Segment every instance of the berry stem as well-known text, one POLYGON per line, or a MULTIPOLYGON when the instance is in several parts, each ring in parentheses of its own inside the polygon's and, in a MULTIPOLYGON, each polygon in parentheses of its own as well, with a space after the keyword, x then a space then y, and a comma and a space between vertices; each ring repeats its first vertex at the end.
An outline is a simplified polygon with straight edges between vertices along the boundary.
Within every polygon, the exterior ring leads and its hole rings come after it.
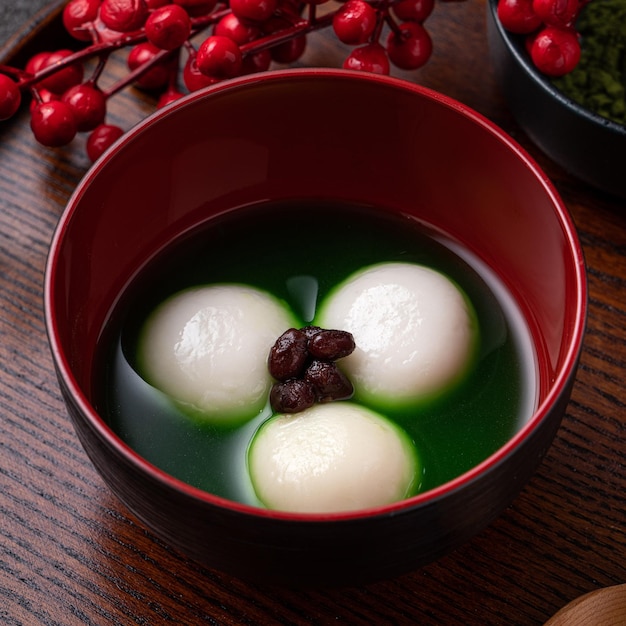
POLYGON ((110 51, 106 51, 99 55, 98 62, 91 76, 87 82, 95 86, 106 66, 108 59, 110 55, 110 51))
POLYGON ((388 11, 385 11, 384 16, 384 21, 389 27, 396 37, 401 38, 401 39, 406 37, 407 33, 403 32, 399 26, 397 22, 388 11))
POLYGON ((379 41, 381 36, 382 30, 385 23, 385 15, 387 12, 386 7, 378 12, 377 17, 376 26, 370 38, 370 43, 375 43, 379 41))
POLYGON ((334 16, 334 12, 316 18, 313 22, 308 19, 300 19, 296 21, 290 26, 240 46, 241 51, 243 55, 253 54, 291 40, 294 36, 307 34, 314 31, 327 27, 331 24, 334 16))

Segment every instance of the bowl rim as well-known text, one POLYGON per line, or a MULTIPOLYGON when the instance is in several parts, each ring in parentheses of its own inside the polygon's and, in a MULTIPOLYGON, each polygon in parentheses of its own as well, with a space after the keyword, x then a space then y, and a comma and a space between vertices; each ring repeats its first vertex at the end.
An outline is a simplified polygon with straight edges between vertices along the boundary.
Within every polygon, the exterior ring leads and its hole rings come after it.
POLYGON ((547 76, 543 75, 534 65, 528 55, 524 53, 523 46, 518 40, 526 35, 517 35, 506 30, 498 18, 497 11, 498 0, 488 0, 488 8, 491 13, 494 23, 507 48, 518 64, 533 81, 538 86, 546 93, 576 114, 589 122, 626 136, 626 126, 606 117, 600 115, 588 109, 569 97, 553 85, 547 76))
POLYGON ((44 316, 49 343, 58 376, 92 430, 138 470, 148 475, 163 486, 206 504, 256 518, 264 518, 288 522, 337 522, 393 515, 431 504, 477 479, 497 466, 538 429, 575 374, 582 346, 587 314, 587 284, 583 251, 570 215, 554 186, 536 162, 517 142, 490 120, 461 102, 431 89, 399 78, 341 69, 313 68, 287 68, 234 78, 191 93, 144 118, 110 147, 86 173, 70 196, 52 237, 44 274, 44 316), (317 78, 368 82, 405 91, 415 92, 459 113, 499 139, 531 170, 550 198, 575 265, 575 330, 568 339, 562 367, 553 381, 547 395, 520 429, 502 446, 477 465, 451 480, 435 488, 387 505, 343 512, 327 513, 297 513, 268 509, 227 499, 188 484, 157 467, 136 452, 118 436, 95 410, 77 383, 56 332, 57 322, 53 304, 56 256, 80 198, 107 162, 131 140, 161 120, 192 103, 218 93, 253 86, 257 83, 288 81, 295 78, 308 80, 317 78))

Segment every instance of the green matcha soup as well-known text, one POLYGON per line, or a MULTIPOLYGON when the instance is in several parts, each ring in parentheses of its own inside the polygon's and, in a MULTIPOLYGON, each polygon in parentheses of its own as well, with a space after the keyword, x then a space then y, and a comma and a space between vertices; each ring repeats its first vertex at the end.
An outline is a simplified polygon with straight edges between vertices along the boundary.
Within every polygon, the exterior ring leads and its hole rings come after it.
POLYGON ((386 264, 413 264, 437 271, 458 287, 472 312, 472 358, 469 366, 445 388, 418 401, 394 403, 392 391, 389 401, 370 403, 370 394, 357 394, 348 401, 387 420, 402 434, 401 443, 413 461, 406 464, 416 474, 405 479, 411 490, 401 498, 432 489, 470 470, 506 443, 532 414, 537 404, 536 360, 528 327, 514 300, 492 270, 466 250, 441 233, 408 216, 367 206, 355 206, 332 202, 293 201, 288 203, 266 203, 237 209, 214 218, 162 250, 124 292, 106 324, 98 350, 94 393, 96 407, 120 438, 146 460, 185 483, 219 496, 260 507, 249 473, 249 448, 261 426, 276 418, 269 401, 254 407, 244 420, 203 419, 148 382, 143 372, 141 338, 146 322, 157 308, 176 294, 202 286, 241 285, 263 294, 289 312, 284 318, 300 329, 314 324, 341 284, 364 268, 386 264))

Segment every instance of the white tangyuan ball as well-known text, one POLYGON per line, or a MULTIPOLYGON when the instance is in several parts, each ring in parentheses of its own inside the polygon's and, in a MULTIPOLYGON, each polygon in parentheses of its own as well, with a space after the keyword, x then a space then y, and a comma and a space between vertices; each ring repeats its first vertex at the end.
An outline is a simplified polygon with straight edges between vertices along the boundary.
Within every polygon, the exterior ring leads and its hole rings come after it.
POLYGON ((252 484, 258 497, 264 505, 271 509, 302 513, 327 513, 353 511, 390 504, 412 495, 418 483, 419 463, 415 448, 405 432, 385 418, 362 406, 348 402, 336 402, 325 404, 318 404, 299 413, 275 416, 263 424, 257 432, 249 448, 248 463, 252 484))
POLYGON ((251 418, 265 406, 272 382, 267 365, 268 354, 275 340, 295 322, 288 308, 268 293, 251 287, 240 285, 209 285, 186 290, 169 298, 154 311, 143 328, 139 344, 139 360, 142 374, 149 383, 175 400, 183 409, 218 423, 232 423, 251 418))
POLYGON ((354 385, 357 397, 367 402, 387 407, 402 406, 439 392, 458 379, 466 371, 476 344, 477 326, 472 306, 456 284, 439 272, 424 266, 406 263, 385 263, 363 269, 347 279, 325 299, 316 323, 323 327, 340 329, 350 332, 354 337, 356 348, 352 354, 341 361, 341 365, 354 385))

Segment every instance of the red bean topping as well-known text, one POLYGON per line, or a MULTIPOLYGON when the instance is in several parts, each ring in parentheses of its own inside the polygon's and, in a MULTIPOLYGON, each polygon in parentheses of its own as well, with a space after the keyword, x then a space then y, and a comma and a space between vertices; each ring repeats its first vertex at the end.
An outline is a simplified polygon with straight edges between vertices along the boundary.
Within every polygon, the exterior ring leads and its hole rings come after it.
POLYGON ((334 362, 315 360, 307 368, 304 375, 304 380, 312 385, 315 389, 318 402, 322 403, 350 398, 354 392, 352 384, 334 362))
POLYGON ((308 340, 308 350, 310 355, 316 358, 333 361, 347 356, 353 352, 355 348, 355 344, 354 339, 351 333, 340 330, 321 330, 308 340))
POLYGON ((316 394, 313 386, 309 383, 301 379, 294 379, 286 382, 282 382, 274 384, 270 393, 270 403, 274 411, 281 413, 294 413, 302 411, 312 406, 316 400, 316 394))
POLYGON ((308 358, 307 346, 308 340, 306 335, 303 331, 292 328, 283 333, 276 341, 270 351, 268 362, 269 372, 276 380, 283 381, 300 376, 304 369, 308 358))
POLYGON ((334 361, 349 355, 355 348, 354 338, 349 332, 338 330, 327 330, 314 326, 308 326, 301 329, 290 328, 280 336, 270 350, 268 361, 269 372, 278 382, 273 385, 270 394, 270 403, 274 412, 287 413, 294 413, 302 411, 318 402, 322 403, 351 398, 354 392, 352 384, 342 371, 337 367, 334 361))

